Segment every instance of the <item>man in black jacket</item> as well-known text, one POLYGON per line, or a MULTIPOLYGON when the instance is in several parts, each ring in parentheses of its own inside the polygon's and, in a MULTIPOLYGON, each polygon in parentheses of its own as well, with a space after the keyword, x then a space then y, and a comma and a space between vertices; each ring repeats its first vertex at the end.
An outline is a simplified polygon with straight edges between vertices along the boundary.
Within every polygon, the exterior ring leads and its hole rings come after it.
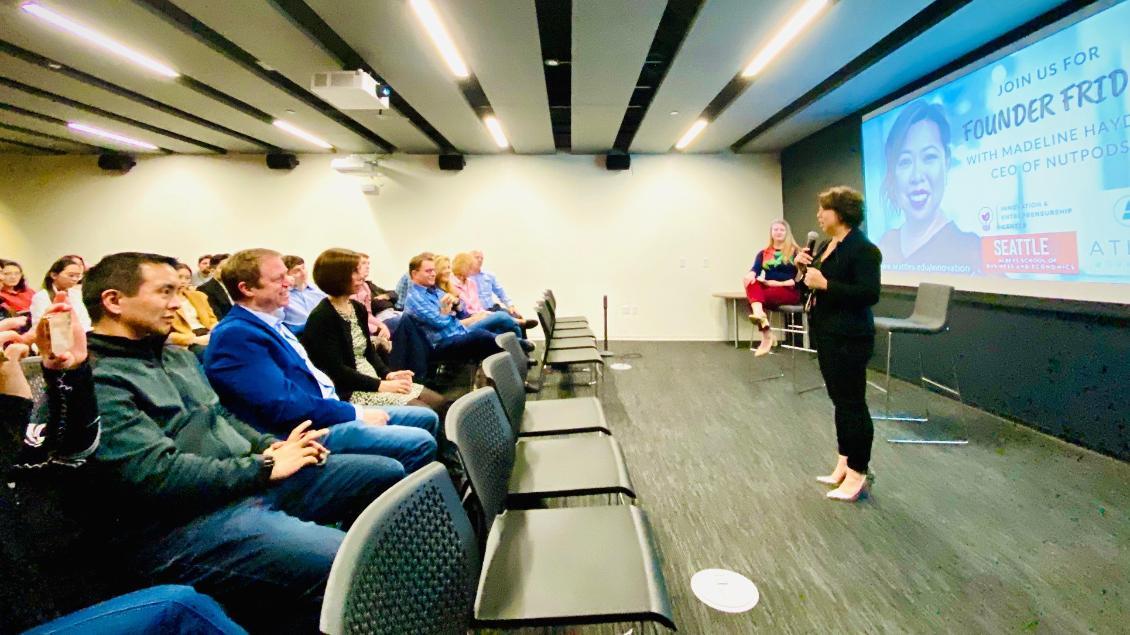
POLYGON ((349 523, 382 492, 405 475, 402 465, 386 457, 340 454, 330 456, 318 440, 325 432, 308 430, 309 421, 295 428, 284 442, 258 432, 223 408, 191 352, 163 345, 179 303, 173 259, 151 254, 125 253, 108 256, 88 272, 82 296, 95 324, 88 343, 94 362, 94 378, 103 435, 92 466, 102 475, 99 491, 108 516, 118 518, 112 533, 122 544, 128 566, 151 582, 187 583, 219 600, 236 620, 254 632, 316 632, 325 580, 345 532, 327 524, 349 523))

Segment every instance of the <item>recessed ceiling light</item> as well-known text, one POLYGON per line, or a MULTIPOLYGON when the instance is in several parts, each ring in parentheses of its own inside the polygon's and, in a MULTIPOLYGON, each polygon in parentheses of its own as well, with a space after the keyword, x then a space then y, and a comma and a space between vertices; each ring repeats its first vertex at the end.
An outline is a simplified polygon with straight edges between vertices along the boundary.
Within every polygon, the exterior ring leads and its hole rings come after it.
POLYGON ((159 150, 157 146, 149 143, 137 140, 114 133, 80 123, 74 122, 68 122, 67 127, 73 130, 115 141, 130 146, 151 150, 159 150))
POLYGON ((438 15, 428 0, 411 0, 411 4, 417 16, 423 24, 425 29, 450 69, 457 78, 463 79, 469 77, 469 71, 438 15))
POLYGON ((501 125, 495 116, 491 115, 487 115, 484 119, 485 124, 499 148, 505 148, 509 146, 509 144, 501 125))
POLYGON ((828 5, 829 0, 809 0, 796 11, 775 35, 757 54, 754 58, 741 73, 742 77, 749 78, 760 72, 828 5))
POLYGON ((327 142, 281 119, 274 120, 273 125, 293 135, 324 149, 333 149, 333 146, 327 142))
POLYGON ((678 150, 682 150, 689 146, 708 124, 708 120, 700 118, 694 122, 690 128, 686 132, 678 141, 674 147, 678 150))
POLYGON ((48 64, 47 62, 47 67, 53 70, 58 70, 62 68, 62 65, 56 62, 49 62, 48 64))
POLYGON ((50 23, 150 70, 170 78, 175 78, 180 75, 177 71, 138 52, 86 26, 73 21, 62 15, 33 2, 26 2, 20 6, 23 11, 50 23))
POLYGON ((546 59, 544 62, 546 66, 554 67, 559 66, 560 62, 556 59, 546 59))
POLYGON ((296 111, 293 109, 289 109, 289 108, 284 111, 288 114, 295 114, 296 111))
POLYGON ((679 111, 675 110, 671 110, 669 114, 671 116, 675 116, 679 114, 679 111))

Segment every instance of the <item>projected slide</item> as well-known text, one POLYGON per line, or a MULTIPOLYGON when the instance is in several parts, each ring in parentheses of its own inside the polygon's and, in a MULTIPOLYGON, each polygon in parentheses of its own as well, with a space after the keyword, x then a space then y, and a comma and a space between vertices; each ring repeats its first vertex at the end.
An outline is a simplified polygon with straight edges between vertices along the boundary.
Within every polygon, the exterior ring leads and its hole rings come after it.
POLYGON ((894 108, 869 115, 862 125, 868 235, 883 251, 885 271, 1086 282, 1130 283, 1130 37, 1130 2, 1123 2, 894 108))

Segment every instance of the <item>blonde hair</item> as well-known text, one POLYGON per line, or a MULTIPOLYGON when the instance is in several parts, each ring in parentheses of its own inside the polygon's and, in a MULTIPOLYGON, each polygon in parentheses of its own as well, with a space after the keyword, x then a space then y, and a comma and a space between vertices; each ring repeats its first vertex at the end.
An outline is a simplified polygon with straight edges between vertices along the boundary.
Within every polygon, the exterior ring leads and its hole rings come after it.
POLYGON ((773 258, 775 248, 772 233, 773 226, 778 225, 784 226, 786 230, 786 234, 781 248, 783 261, 791 263, 794 259, 796 252, 799 251, 799 246, 795 240, 789 223, 783 219, 776 219, 770 224, 769 239, 767 247, 763 251, 764 255, 762 260, 767 261, 773 258))
POLYGON ((457 296, 458 294, 454 289, 451 279, 452 271, 451 260, 447 256, 441 255, 437 255, 433 258, 436 270, 436 287, 446 292, 457 296), (447 274, 444 278, 443 270, 447 268, 447 274))
POLYGON ((468 252, 461 252, 456 255, 452 262, 452 268, 454 275, 460 278, 466 278, 470 271, 475 266, 475 259, 472 253, 468 252))

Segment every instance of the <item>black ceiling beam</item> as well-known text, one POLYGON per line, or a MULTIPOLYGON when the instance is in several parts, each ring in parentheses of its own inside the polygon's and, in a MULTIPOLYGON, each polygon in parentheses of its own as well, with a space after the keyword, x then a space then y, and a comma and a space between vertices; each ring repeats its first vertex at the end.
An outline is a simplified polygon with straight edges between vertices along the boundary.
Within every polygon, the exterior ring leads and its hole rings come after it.
POLYGON ((255 57, 168 0, 133 0, 151 11, 156 15, 281 91, 315 109, 323 115, 388 152, 396 151, 396 146, 368 128, 354 120, 277 71, 264 69, 255 57))
POLYGON ((67 153, 61 150, 37 145, 0 136, 0 143, 10 144, 40 151, 55 155, 63 155, 67 153))
POLYGON ((66 76, 88 85, 96 87, 167 114, 172 115, 201 126, 245 141, 268 150, 278 150, 276 146, 241 132, 226 127, 212 121, 150 98, 144 95, 107 81, 0 39, 0 51, 29 63, 66 76))
POLYGON ((731 149, 736 152, 753 139, 827 95, 946 19, 969 4, 973 0, 939 0, 932 3, 817 85, 767 119, 731 145, 731 149))
POLYGON ((14 105, 0 102, 0 110, 6 111, 33 118, 42 121, 53 124, 67 126, 67 121, 14 105))
MULTIPOLYGON (((221 154, 228 153, 224 148, 155 126, 91 105, 31 86, 10 78, 0 76, 0 84, 49 101, 88 112, 142 129, 160 135, 171 138, 221 154)), ((172 153, 172 151, 164 148, 159 148, 165 152, 172 153)))
POLYGON ((569 150, 571 146, 571 132, 572 6, 573 0, 535 0, 535 6, 546 89, 550 114, 551 128, 557 150, 569 150), (556 60, 556 65, 545 64, 545 60, 556 60))
POLYGON ((644 119, 676 56, 700 11, 705 0, 668 0, 654 37, 636 83, 636 89, 626 110, 613 145, 614 149, 627 153, 644 119))
MULTIPOLYGON (((101 151, 106 150, 106 148, 78 141, 65 137, 42 132, 37 130, 0 122, 0 129, 5 129, 11 131, 33 136, 59 141, 74 145, 90 148, 101 151)), ((4 104, 0 104, 1 109, 4 104)))
POLYGON ((972 64, 1005 47, 1084 8, 1093 4, 1098 0, 1069 0, 1018 27, 992 40, 955 60, 881 98, 874 101, 857 112, 867 113, 887 103, 917 90, 954 72, 972 64))
POLYGON ((354 49, 303 0, 271 0, 272 4, 296 27, 321 46, 324 51, 336 58, 344 70, 362 70, 384 85, 389 87, 392 91, 389 97, 391 107, 406 118, 445 153, 459 151, 440 132, 417 111, 367 63, 361 55, 354 49))

